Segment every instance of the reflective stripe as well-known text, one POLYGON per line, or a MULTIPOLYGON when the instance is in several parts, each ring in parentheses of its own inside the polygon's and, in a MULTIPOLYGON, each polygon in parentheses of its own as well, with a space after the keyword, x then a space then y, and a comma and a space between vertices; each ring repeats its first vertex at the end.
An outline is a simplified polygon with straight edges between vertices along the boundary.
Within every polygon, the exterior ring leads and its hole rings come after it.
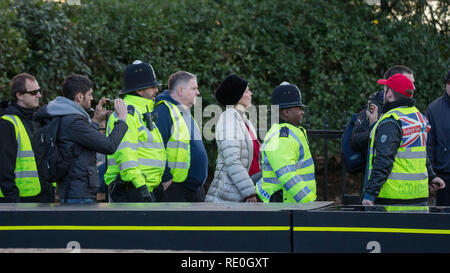
POLYGON ((146 129, 146 127, 144 126, 142 126, 138 128, 138 130, 139 132, 146 129))
POLYGON ((310 187, 305 186, 304 188, 293 197, 296 202, 299 202, 308 195, 311 191, 309 188, 310 187))
POLYGON ((298 183, 301 182, 301 178, 297 175, 293 177, 284 184, 283 187, 288 191, 294 186, 298 183))
POLYGON ((152 149, 162 149, 163 147, 162 148, 162 143, 154 142, 145 142, 139 141, 139 146, 138 146, 139 148, 152 149))
POLYGON ((15 171, 14 173, 17 179, 18 178, 37 178, 38 176, 38 172, 36 171, 15 171))
POLYGON ((401 180, 410 181, 419 180, 423 180, 428 178, 428 174, 426 173, 391 173, 388 178, 388 179, 395 180, 401 180))
MULTIPOLYGON (((138 167, 138 165, 150 166, 155 167, 163 167, 165 166, 165 162, 161 160, 150 159, 146 159, 140 158, 137 162, 135 161, 129 161, 121 163, 119 167, 121 171, 129 168, 138 167)), ((107 162, 109 166, 116 165, 116 160, 112 158, 111 158, 107 160, 107 162)))
POLYGON ((120 164, 119 165, 119 169, 122 170, 128 169, 131 168, 138 167, 138 162, 134 161, 126 161, 128 162, 123 162, 120 164))
POLYGON ((133 150, 137 150, 138 148, 138 144, 136 143, 132 143, 128 141, 124 141, 126 142, 121 142, 118 147, 117 150, 126 149, 124 148, 129 148, 133 150))
POLYGON ((178 149, 178 148, 185 149, 185 150, 189 149, 189 144, 179 141, 168 141, 167 146, 167 148, 171 148, 178 149))
POLYGON ((33 151, 18 151, 17 158, 21 158, 34 157, 34 155, 33 151))
POLYGON ((264 177, 266 178, 263 178, 263 180, 265 183, 278 184, 280 183, 278 179, 279 178, 274 177, 268 178, 264 177))
POLYGON ((398 151, 396 155, 396 158, 403 159, 419 159, 426 158, 426 151, 398 151))
MULTIPOLYGON (((315 175, 313 172, 312 174, 298 175, 294 176, 294 178, 296 177, 300 178, 301 181, 308 181, 313 180, 315 179, 315 175)), ((278 178, 276 177, 271 177, 269 178, 265 177, 263 178, 264 182, 274 184, 280 184, 280 182, 278 178)), ((289 183, 292 179, 291 179, 285 184, 289 183)))
POLYGON ((148 159, 140 158, 138 160, 139 165, 151 166, 156 167, 164 167, 165 162, 161 160, 152 159, 148 159))
POLYGON ((296 169, 296 165, 287 165, 283 167, 276 171, 275 170, 275 174, 276 174, 278 178, 290 172, 295 172, 297 168, 296 169))
POLYGON ((168 167, 172 169, 188 169, 188 163, 186 162, 168 162, 168 167))

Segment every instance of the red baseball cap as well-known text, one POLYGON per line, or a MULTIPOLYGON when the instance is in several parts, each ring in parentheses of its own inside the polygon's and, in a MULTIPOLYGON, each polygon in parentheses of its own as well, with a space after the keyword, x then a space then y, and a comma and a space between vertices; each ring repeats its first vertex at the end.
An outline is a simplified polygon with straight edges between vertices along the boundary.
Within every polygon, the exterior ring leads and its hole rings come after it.
POLYGON ((404 75, 400 73, 398 73, 393 75, 389 78, 387 80, 383 79, 379 79, 376 83, 386 85, 389 87, 393 90, 399 93, 408 97, 412 97, 413 93, 413 92, 409 93, 405 91, 407 90, 411 90, 412 92, 415 88, 413 84, 409 78, 404 75))

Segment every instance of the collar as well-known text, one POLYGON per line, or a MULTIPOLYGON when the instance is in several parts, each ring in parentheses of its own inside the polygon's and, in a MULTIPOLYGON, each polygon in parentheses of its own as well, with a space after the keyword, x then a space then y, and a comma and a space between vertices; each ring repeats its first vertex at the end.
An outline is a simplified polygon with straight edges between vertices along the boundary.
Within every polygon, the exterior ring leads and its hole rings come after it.
POLYGON ((148 112, 152 112, 154 107, 155 103, 153 100, 139 96, 132 95, 130 94, 126 94, 124 98, 124 100, 127 105, 131 105, 135 107, 137 109, 139 113, 143 114, 148 112))

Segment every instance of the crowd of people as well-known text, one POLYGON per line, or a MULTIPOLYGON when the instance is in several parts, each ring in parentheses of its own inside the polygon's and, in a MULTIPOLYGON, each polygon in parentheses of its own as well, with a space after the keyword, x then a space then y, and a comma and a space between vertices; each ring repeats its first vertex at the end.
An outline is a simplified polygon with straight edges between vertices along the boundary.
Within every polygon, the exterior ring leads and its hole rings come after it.
MULTIPOLYGON (((32 202, 53 203, 57 195, 62 203, 96 203, 106 197, 108 202, 267 202, 308 203, 317 199, 314 161, 310 149, 306 130, 301 125, 305 109, 300 91, 295 84, 284 82, 274 88, 271 97, 271 104, 279 108, 279 122, 273 123, 261 144, 258 139, 256 129, 245 114, 253 99, 248 81, 234 74, 227 76, 216 89, 215 98, 225 109, 215 125, 215 137, 217 145, 217 157, 214 177, 206 193, 204 188, 208 175, 208 156, 202 140, 201 130, 190 112, 200 94, 196 75, 185 71, 178 71, 169 76, 167 90, 158 95, 160 83, 151 64, 138 60, 127 66, 123 76, 124 84, 117 99, 100 98, 93 115, 89 115, 94 90, 92 81, 86 76, 74 74, 66 78, 62 85, 62 94, 39 109, 41 89, 35 77, 26 73, 15 75, 10 82, 10 100, 2 109, 0 121, 0 203, 32 202), (58 163, 50 164, 48 149, 38 145, 56 146, 51 155, 58 155, 58 163), (55 137, 50 144, 40 140, 54 127, 55 137), (109 103, 113 104, 114 111, 105 108, 109 103)), ((367 159, 361 204, 366 206, 379 205, 427 205, 430 192, 437 191, 437 205, 444 206, 450 205, 450 191, 445 186, 450 180, 450 70, 446 77, 444 94, 429 105, 425 116, 416 108, 413 96, 415 91, 413 71, 405 66, 394 66, 385 73, 384 78, 377 81, 384 89, 370 96, 368 107, 359 113, 352 137, 352 148, 362 152, 367 159)))

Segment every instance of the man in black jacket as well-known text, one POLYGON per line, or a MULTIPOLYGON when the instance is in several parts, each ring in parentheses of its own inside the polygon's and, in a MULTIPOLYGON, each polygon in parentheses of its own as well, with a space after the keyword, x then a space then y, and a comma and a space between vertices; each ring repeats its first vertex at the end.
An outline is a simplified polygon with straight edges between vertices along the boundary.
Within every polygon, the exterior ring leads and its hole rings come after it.
MULTIPOLYGON (((445 80, 445 90, 442 96, 438 98, 429 105, 426 114, 431 126, 431 129, 428 135, 427 142, 427 151, 434 170, 440 178, 441 177, 447 185, 450 185, 450 69, 445 80)), ((450 206, 450 187, 445 188, 436 192, 436 206, 450 206)))
POLYGON ((92 120, 86 111, 91 108, 92 94, 92 82, 85 76, 74 74, 65 79, 63 86, 63 91, 64 97, 58 96, 45 107, 41 108, 36 114, 36 118, 60 117, 60 125, 56 142, 60 150, 63 159, 71 162, 67 175, 62 182, 58 184, 58 192, 61 198, 61 202, 68 203, 88 203, 95 202, 95 198, 99 187, 99 180, 96 162, 96 153, 109 154, 113 154, 119 145, 128 128, 126 123, 127 113, 127 109, 123 100, 117 98, 114 102, 116 112, 119 118, 114 127, 114 129, 108 137, 99 132, 99 123, 105 120, 107 112, 103 107, 107 99, 103 98, 99 101, 92 120))
POLYGON ((428 183, 436 184, 430 190, 446 187, 444 181, 435 174, 427 157, 425 144, 426 136, 429 126, 424 116, 417 110, 413 96, 414 85, 405 75, 398 73, 385 80, 379 80, 378 83, 385 85, 384 92, 384 113, 375 126, 371 134, 369 149, 368 171, 365 176, 365 181, 363 205, 386 204, 393 205, 426 205, 428 200, 428 183))
POLYGON ((44 203, 53 202, 54 192, 53 187, 48 183, 39 180, 33 149, 29 150, 27 147, 31 146, 31 139, 36 127, 36 123, 32 119, 39 105, 39 100, 41 97, 41 93, 39 85, 37 81, 33 76, 26 73, 22 73, 13 77, 10 83, 10 91, 11 99, 6 108, 2 112, 2 118, 0 118, 0 162, 0 187, 1 191, 0 196, 0 202, 10 203, 27 202, 37 202, 44 203), (21 134, 21 129, 25 130, 26 134, 21 134), (22 177, 21 173, 28 173, 22 177))
MULTIPOLYGON (((370 95, 368 103, 368 107, 366 107, 359 113, 352 133, 351 142, 351 146, 354 151, 360 151, 364 156, 365 159, 367 150, 370 132, 373 126, 378 119, 382 115, 383 111, 384 99, 384 90, 379 91, 370 95)), ((388 79, 395 74, 400 73, 408 77, 414 85, 414 78, 413 71, 409 68, 405 66, 401 65, 396 65, 391 67, 386 71, 384 75, 384 79, 388 79)))

